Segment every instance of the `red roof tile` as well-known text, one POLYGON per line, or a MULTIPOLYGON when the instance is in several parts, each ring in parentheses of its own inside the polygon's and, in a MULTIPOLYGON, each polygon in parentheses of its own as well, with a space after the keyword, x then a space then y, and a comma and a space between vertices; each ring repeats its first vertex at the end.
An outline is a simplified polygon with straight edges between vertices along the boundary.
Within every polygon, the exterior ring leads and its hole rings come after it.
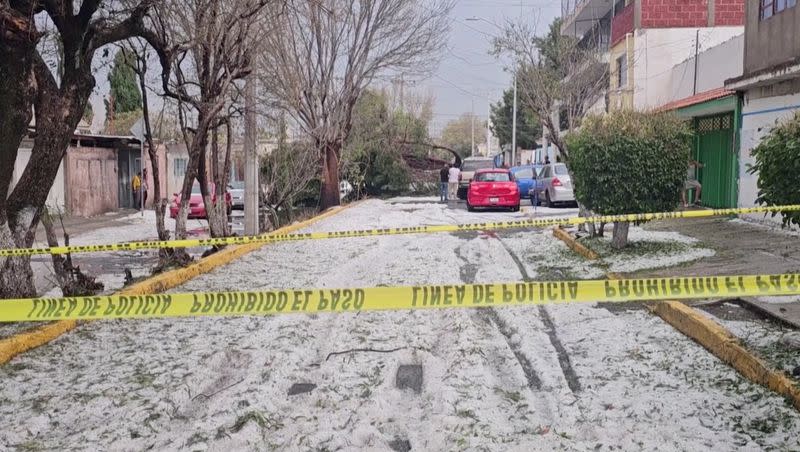
POLYGON ((720 87, 682 99, 670 102, 656 109, 658 111, 670 111, 702 103, 707 101, 726 97, 735 94, 735 91, 725 89, 724 87, 720 87))

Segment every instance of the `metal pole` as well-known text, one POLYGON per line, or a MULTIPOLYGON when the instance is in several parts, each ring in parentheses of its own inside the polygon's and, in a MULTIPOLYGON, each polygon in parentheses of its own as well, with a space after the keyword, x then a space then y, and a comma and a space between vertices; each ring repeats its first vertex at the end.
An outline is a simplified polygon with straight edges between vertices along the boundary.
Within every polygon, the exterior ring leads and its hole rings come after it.
POLYGON ((256 126, 255 103, 255 79, 252 75, 247 78, 245 89, 245 122, 244 135, 245 163, 244 230, 245 235, 256 235, 259 231, 258 213, 259 209, 258 190, 258 168, 256 148, 256 126))
POLYGON ((491 156, 491 133, 490 129, 491 111, 491 105, 489 96, 487 94, 487 117, 486 128, 487 156, 491 156))
POLYGON ((516 138, 517 130, 517 81, 516 66, 514 72, 514 96, 513 101, 512 124, 512 160, 510 166, 514 166, 516 161, 516 154, 517 142, 516 138))
POLYGON ((699 39, 699 28, 696 32, 695 46, 694 67, 694 76, 693 91, 693 95, 697 95, 697 86, 698 76, 697 72, 698 68, 698 61, 699 39))
POLYGON ((474 100, 474 96, 472 99, 472 106, 471 111, 472 109, 471 118, 471 155, 474 156, 475 154, 475 125, 474 100))

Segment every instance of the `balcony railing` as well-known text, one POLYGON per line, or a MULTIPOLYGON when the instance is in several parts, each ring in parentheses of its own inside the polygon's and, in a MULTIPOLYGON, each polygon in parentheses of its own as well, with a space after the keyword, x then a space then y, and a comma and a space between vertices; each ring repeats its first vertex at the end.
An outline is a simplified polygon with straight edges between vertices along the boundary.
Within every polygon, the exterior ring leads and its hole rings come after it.
POLYGON ((612 19, 611 24, 611 45, 613 46, 623 38, 624 38, 626 34, 632 32, 634 29, 634 2, 621 9, 617 13, 612 19))

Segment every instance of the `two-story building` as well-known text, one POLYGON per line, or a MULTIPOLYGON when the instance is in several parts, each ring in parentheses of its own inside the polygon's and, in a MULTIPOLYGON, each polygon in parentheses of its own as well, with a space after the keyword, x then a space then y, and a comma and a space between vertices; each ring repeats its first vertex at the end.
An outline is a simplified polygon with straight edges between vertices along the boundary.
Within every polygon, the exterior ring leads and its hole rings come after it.
POLYGON ((643 110, 656 108, 676 99, 670 91, 670 79, 673 66, 709 48, 729 40, 743 31, 745 0, 562 0, 563 34, 583 39, 586 35, 599 32, 608 34, 607 44, 610 79, 608 98, 608 109, 628 108, 643 110))
POLYGON ((727 80, 726 88, 740 92, 742 97, 740 147, 739 189, 738 204, 742 206, 753 206, 757 195, 757 175, 747 173, 748 165, 752 164, 751 150, 756 147, 776 123, 792 116, 800 107, 800 11, 797 0, 749 0, 746 5, 746 20, 744 38, 744 51, 743 72, 741 76, 727 80))

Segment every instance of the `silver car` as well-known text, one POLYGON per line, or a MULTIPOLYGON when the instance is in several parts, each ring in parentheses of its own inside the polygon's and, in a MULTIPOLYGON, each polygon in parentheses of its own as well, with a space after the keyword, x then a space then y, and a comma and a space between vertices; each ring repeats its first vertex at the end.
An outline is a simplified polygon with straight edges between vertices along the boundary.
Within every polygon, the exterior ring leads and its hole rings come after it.
POLYGON ((228 190, 231 195, 232 201, 232 209, 239 210, 244 210, 244 181, 234 181, 229 183, 229 190, 228 190))
POLYGON ((553 206, 558 203, 575 203, 575 197, 570 176, 565 163, 552 163, 544 166, 539 174, 535 190, 538 191, 538 197, 540 204, 543 200, 549 206, 553 206))

